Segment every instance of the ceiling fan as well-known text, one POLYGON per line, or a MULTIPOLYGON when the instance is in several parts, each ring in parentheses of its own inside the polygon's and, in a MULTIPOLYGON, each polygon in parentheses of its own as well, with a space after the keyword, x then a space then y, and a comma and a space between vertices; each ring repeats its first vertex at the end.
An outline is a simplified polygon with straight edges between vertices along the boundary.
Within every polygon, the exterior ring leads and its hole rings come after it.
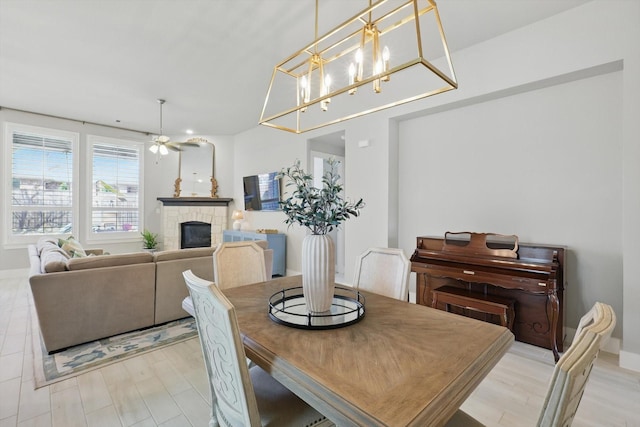
POLYGON ((169 151, 167 150, 178 151, 182 151, 181 147, 186 146, 191 146, 198 147, 199 145, 198 143, 189 141, 185 142, 172 142, 168 136, 164 135, 163 131, 162 112, 162 106, 166 101, 163 99, 157 99, 157 101, 160 105, 160 135, 154 137, 152 140, 153 145, 150 146, 149 149, 154 154, 158 153, 161 155, 167 155, 169 151))

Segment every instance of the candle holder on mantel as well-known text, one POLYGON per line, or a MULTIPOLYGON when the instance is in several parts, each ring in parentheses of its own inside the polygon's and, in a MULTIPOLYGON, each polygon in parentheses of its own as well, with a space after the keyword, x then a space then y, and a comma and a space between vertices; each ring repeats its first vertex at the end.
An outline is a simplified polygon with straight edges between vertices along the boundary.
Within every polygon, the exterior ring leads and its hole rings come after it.
POLYGON ((174 192, 173 197, 180 197, 181 190, 180 187, 182 179, 179 177, 175 180, 174 187, 174 192))
POLYGON ((214 198, 218 198, 217 191, 218 187, 217 180, 212 176, 210 180, 211 182, 211 197, 214 198))
MULTIPOLYGON (((210 178, 211 184, 210 197, 213 198, 218 198, 217 189, 218 189, 218 185, 217 180, 213 177, 210 178)), ((181 178, 177 178, 174 183, 174 192, 173 197, 177 198, 180 197, 181 191, 181 183, 182 179, 181 178)))

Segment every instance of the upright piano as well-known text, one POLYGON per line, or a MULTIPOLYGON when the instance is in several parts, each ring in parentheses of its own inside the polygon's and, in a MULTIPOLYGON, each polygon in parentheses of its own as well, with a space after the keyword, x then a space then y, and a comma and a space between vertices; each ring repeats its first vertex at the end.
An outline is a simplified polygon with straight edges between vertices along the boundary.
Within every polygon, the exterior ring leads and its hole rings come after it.
POLYGON ((416 285, 417 303, 431 307, 432 301, 432 291, 443 286, 453 286, 481 293, 515 300, 515 320, 513 324, 513 332, 517 340, 552 350, 556 361, 563 350, 564 328, 564 284, 563 271, 565 256, 565 247, 519 243, 516 236, 505 236, 489 233, 447 233, 444 238, 432 237, 417 237, 417 246, 411 258, 412 269, 417 275, 416 285))

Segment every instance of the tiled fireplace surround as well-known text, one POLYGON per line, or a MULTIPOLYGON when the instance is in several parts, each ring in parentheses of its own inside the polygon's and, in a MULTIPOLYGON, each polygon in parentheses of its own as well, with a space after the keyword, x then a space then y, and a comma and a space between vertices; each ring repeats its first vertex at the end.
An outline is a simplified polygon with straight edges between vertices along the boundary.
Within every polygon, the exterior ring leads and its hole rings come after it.
POLYGON ((180 249, 181 241, 181 229, 180 225, 185 222, 196 221, 211 224, 211 244, 214 245, 221 243, 223 230, 227 228, 228 217, 228 205, 233 199, 226 198, 186 197, 184 198, 157 198, 163 204, 161 212, 161 224, 163 248, 165 250, 180 249))

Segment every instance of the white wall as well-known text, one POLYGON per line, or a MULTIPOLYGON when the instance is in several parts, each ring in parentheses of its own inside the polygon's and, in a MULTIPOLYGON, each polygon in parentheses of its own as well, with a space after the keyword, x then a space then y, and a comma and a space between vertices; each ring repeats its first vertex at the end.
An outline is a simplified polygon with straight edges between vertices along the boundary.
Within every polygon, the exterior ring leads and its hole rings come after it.
MULTIPOLYGON (((296 160, 300 160, 303 168, 307 169, 307 139, 287 132, 278 131, 267 127, 258 127, 235 136, 234 181, 234 209, 244 209, 244 199, 242 177, 261 173, 278 172, 283 168, 292 165, 296 160)), ((279 212, 246 211, 245 216, 245 226, 252 230, 263 228, 268 229, 275 229, 287 234, 287 269, 291 273, 300 271, 300 256, 302 240, 306 234, 304 229, 297 226, 289 227, 284 223, 285 215, 279 212)), ((281 191, 286 192, 284 186, 281 191)))
MULTIPOLYGON (((455 109, 406 121, 400 124, 400 186, 401 248, 412 248, 417 235, 442 236, 445 231, 476 231, 518 235, 521 241, 567 246, 568 250, 565 269, 566 294, 566 317, 570 326, 598 300, 612 304, 616 313, 622 313, 622 138, 622 72, 616 72, 455 109), (413 179, 420 175, 419 184, 413 179)), ((620 337, 622 324, 618 324, 615 334, 620 337)))

